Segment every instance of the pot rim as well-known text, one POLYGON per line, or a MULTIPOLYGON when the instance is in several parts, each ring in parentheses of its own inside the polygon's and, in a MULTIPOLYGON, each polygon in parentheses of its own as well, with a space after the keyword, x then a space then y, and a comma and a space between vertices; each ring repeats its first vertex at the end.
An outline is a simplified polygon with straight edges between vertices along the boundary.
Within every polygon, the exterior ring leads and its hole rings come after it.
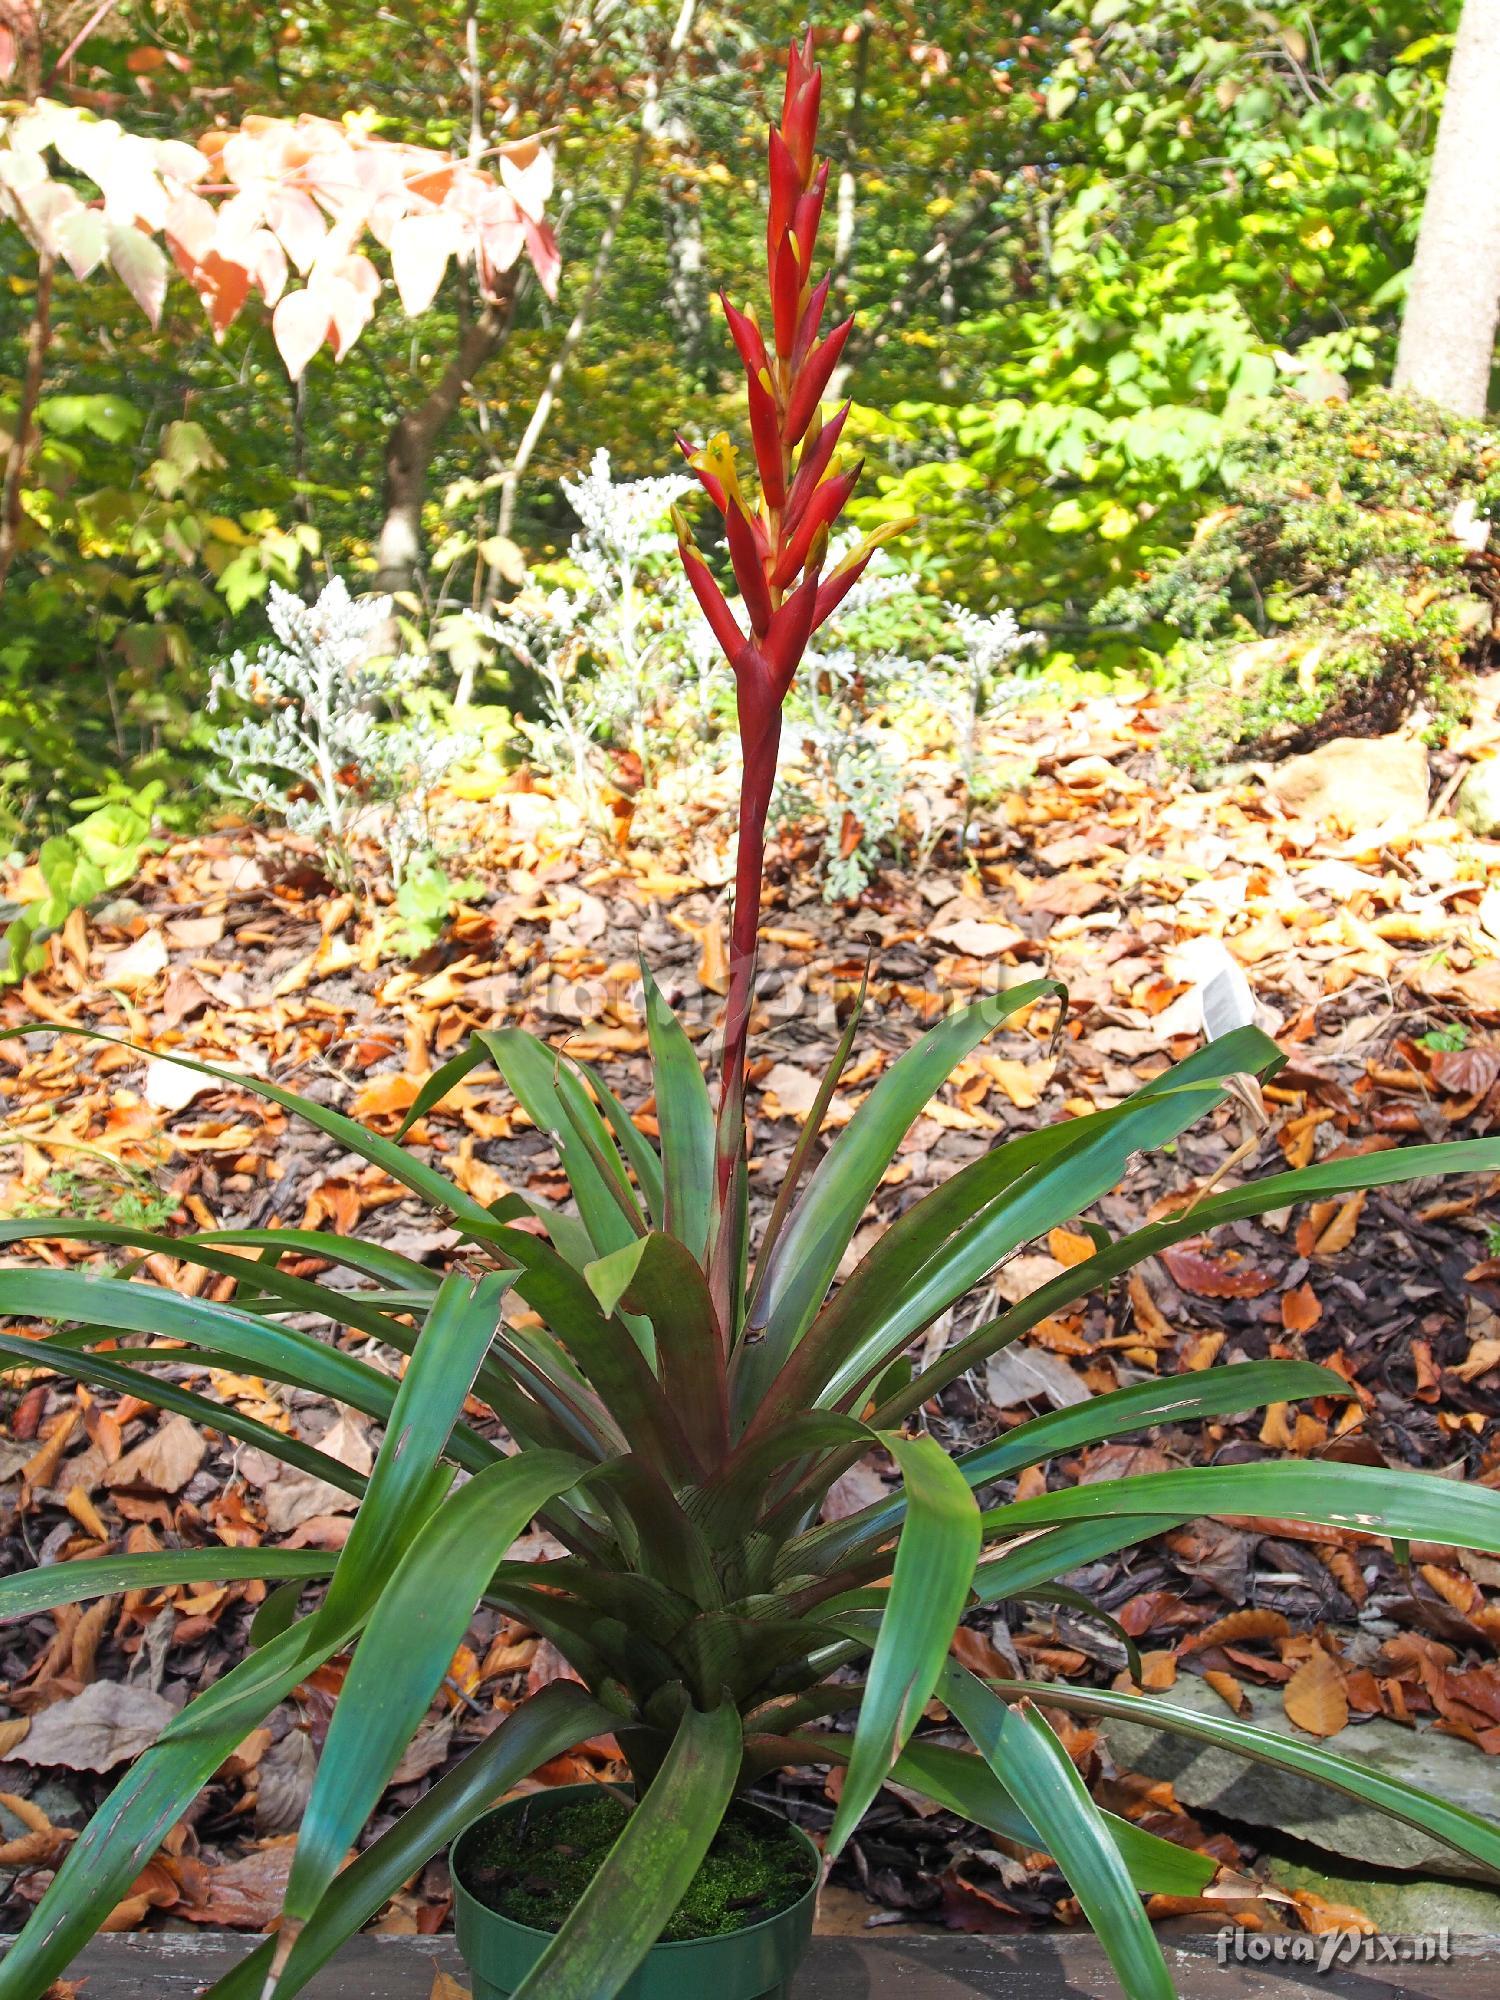
MULTIPOLYGON (((481 1901, 465 1884, 459 1872, 458 1851, 470 1834, 489 1820, 514 1811, 537 1796, 557 1800, 588 1795, 602 1789, 618 1792, 618 1788, 595 1780, 548 1788, 505 1800, 474 1816, 454 1838, 448 1849, 450 1875, 456 1899, 461 1896, 481 1920, 506 1927, 529 1938, 551 1941, 559 1932, 530 1925, 494 1909, 481 1901)), ((789 1921, 811 1900, 815 1900, 822 1885, 823 1855, 804 1828, 795 1821, 754 1799, 741 1799, 733 1802, 793 1830, 814 1863, 811 1880, 803 1894, 780 1910, 740 1929, 702 1938, 659 1941, 650 1947, 651 1954, 727 1946, 789 1921)))

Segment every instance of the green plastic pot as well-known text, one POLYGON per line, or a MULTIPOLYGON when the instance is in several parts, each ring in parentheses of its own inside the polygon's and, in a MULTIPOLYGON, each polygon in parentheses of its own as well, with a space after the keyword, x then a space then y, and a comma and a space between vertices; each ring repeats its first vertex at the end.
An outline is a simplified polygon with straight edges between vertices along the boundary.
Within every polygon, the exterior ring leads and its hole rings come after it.
MULTIPOLYGON (((812 1934, 821 1855, 800 1828, 793 1828, 810 1858, 810 1883, 804 1895, 785 1910, 734 1933, 707 1939, 656 1944, 618 1994, 618 2000, 789 2000, 792 1980, 812 1934)), ((485 1830, 543 1801, 559 1804, 593 1794, 593 1785, 575 1785, 508 1801, 473 1822, 453 1844, 450 1855, 458 1946, 473 1977, 473 2000, 509 2000, 553 1939, 551 1933, 514 1921, 486 1907, 464 1888, 464 1851, 485 1830)), ((777 1815, 747 1802, 744 1808, 773 1825, 784 1825, 777 1815)))

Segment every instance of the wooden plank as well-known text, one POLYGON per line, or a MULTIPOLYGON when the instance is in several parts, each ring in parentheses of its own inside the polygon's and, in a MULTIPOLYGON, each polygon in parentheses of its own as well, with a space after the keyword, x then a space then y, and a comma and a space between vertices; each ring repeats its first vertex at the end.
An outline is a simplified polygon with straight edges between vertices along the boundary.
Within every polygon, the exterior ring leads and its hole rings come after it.
MULTIPOLYGON (((1119 2000, 1119 1988, 1092 1937, 1068 1934, 992 1939, 914 1933, 901 1937, 816 1939, 795 1985, 796 2000, 1119 2000)), ((1450 1962, 1417 1965, 1368 1958, 1320 1972, 1314 1961, 1220 1962, 1213 1935, 1167 1938, 1168 1961, 1183 2000, 1283 2000, 1304 1990, 1328 2000, 1492 2000, 1500 1990, 1500 1939, 1452 1938, 1450 1962)), ((253 1941, 219 1933, 172 1932, 99 1938, 71 1969, 74 1979, 88 1975, 87 2000, 190 2000, 237 1961, 253 1941)), ((463 1968, 451 1937, 357 1939, 303 1991, 313 2000, 427 2000, 438 1969, 463 1980, 463 1968)))

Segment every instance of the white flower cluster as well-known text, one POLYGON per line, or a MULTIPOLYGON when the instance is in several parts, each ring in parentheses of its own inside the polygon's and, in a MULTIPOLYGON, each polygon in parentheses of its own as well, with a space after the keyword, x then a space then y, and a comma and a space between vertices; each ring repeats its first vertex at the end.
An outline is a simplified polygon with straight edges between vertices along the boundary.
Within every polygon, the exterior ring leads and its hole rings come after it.
POLYGON ((257 806, 293 831, 321 843, 333 878, 349 884, 356 874, 355 843, 363 837, 380 840, 398 884, 416 855, 430 850, 427 822, 428 798, 439 779, 469 747, 464 739, 390 717, 425 672, 424 662, 406 654, 382 660, 377 652, 392 611, 389 598, 354 599, 341 579, 334 578, 311 606, 277 585, 270 588, 268 614, 276 642, 251 655, 237 651, 214 675, 208 702, 210 713, 237 712, 215 737, 222 768, 212 779, 219 790, 257 806))

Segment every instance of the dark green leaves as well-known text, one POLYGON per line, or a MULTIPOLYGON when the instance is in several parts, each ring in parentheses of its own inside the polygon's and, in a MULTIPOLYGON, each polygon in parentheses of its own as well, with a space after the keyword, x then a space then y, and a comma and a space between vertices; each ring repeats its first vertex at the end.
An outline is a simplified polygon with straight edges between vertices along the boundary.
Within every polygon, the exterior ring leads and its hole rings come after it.
POLYGON ((581 1461, 560 1453, 530 1451, 483 1470, 416 1530, 390 1579, 373 1579, 379 1597, 339 1696, 302 1826, 286 1896, 286 1916, 294 1926, 310 1917, 423 1718, 437 1685, 471 1620, 478 1598, 497 1565, 539 1508, 572 1485, 586 1468, 581 1461))
POLYGON ((1062 1870, 1108 1956, 1129 2000, 1174 2000, 1174 1988, 1128 1868, 1110 1828, 1058 1738, 1039 1710, 1028 1703, 1016 1710, 1007 1706, 964 1670, 951 1666, 943 1676, 942 1699, 1037 1828, 1043 1843, 1062 1870))
POLYGON ((827 1847, 831 1857, 841 1850, 910 1737, 935 1686, 965 1602, 980 1545, 979 1515, 971 1492, 947 1456, 931 1438, 885 1438, 900 1467, 907 1497, 907 1513, 897 1549, 888 1601, 882 1614, 845 1781, 827 1847))

